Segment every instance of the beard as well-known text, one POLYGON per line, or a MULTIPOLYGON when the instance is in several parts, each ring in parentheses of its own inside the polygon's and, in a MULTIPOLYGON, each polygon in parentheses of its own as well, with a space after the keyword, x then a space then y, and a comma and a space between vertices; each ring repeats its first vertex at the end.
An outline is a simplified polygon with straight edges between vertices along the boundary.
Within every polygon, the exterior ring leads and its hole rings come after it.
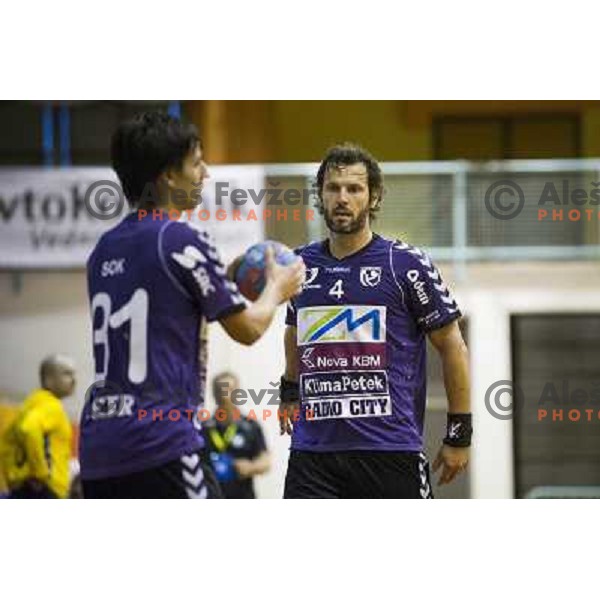
POLYGON ((329 230, 334 233, 341 234, 352 234, 356 233, 364 228, 369 218, 370 207, 367 207, 363 210, 354 218, 347 218, 343 224, 336 220, 336 216, 332 213, 325 211, 324 214, 324 219, 329 230))

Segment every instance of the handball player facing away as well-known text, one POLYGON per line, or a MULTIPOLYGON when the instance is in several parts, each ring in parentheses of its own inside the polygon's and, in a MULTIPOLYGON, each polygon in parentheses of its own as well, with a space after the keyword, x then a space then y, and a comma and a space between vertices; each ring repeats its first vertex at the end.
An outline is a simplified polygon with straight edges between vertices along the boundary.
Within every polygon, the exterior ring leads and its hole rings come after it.
POLYGON ((209 175, 202 154, 202 147, 196 128, 162 113, 145 113, 119 126, 112 139, 112 163, 133 212, 100 238, 88 261, 87 273, 93 332, 93 348, 96 372, 94 391, 90 393, 82 415, 80 453, 82 484, 85 498, 220 498, 220 491, 206 453, 199 423, 193 418, 202 399, 205 367, 199 358, 206 355, 201 330, 206 322, 219 321, 231 338, 247 346, 260 338, 269 326, 278 306, 299 292, 305 275, 302 260, 285 267, 275 264, 271 253, 267 261, 267 285, 256 302, 247 306, 235 284, 229 278, 208 233, 183 221, 170 220, 167 211, 193 209, 198 202, 203 180, 209 175), (153 211, 163 209, 164 218, 156 218, 153 211))

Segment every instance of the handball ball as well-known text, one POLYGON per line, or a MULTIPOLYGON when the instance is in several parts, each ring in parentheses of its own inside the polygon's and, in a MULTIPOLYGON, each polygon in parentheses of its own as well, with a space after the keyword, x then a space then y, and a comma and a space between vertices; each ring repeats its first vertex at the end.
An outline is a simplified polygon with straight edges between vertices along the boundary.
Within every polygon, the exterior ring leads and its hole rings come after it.
POLYGON ((266 281, 265 277, 266 263, 266 251, 269 246, 273 247, 275 261, 281 265, 287 265, 292 263, 298 259, 298 256, 294 254, 292 250, 283 244, 273 241, 266 241, 254 245, 249 248, 244 255, 235 273, 235 281, 239 289, 244 296, 252 301, 256 300, 259 296, 264 288, 266 281))

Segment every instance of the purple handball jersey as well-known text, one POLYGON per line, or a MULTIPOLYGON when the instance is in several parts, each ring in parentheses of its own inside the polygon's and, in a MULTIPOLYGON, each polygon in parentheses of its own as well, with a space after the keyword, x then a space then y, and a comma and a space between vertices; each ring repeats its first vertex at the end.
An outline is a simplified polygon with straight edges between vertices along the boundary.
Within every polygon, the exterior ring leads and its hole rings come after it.
POLYGON ((426 334, 453 321, 462 315, 436 268, 424 252, 403 242, 391 241, 375 234, 372 241, 357 253, 339 260, 330 254, 327 241, 310 244, 296 251, 306 263, 307 275, 303 291, 288 307, 286 323, 296 327, 299 367, 299 380, 302 405, 299 420, 294 427, 291 449, 322 452, 354 450, 387 451, 421 451, 426 394, 426 334))
POLYGON ((93 348, 96 374, 95 387, 86 400, 81 422, 80 458, 82 477, 88 479, 111 477, 140 471, 166 463, 203 446, 199 423, 194 418, 203 402, 205 369, 206 324, 243 308, 245 304, 234 283, 228 280, 218 253, 206 231, 182 222, 153 219, 151 215, 141 219, 134 212, 102 237, 89 258, 87 269, 93 331, 93 348))

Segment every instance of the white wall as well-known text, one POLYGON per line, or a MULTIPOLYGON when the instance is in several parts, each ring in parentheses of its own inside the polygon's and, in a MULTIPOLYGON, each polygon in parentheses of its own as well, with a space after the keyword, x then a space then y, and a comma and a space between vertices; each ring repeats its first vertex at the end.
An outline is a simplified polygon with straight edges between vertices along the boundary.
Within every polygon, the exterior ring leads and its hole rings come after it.
MULTIPOLYGON (((485 393, 494 383, 503 380, 512 380, 511 363, 510 319, 514 315, 552 313, 600 313, 600 269, 595 263, 557 263, 523 264, 505 265, 494 264, 471 268, 464 283, 455 285, 457 300, 469 318, 469 340, 472 390, 471 395, 475 434, 470 470, 472 498, 514 498, 513 434, 512 421, 494 418, 485 407, 485 393)), ((499 399, 503 405, 512 401, 507 393, 499 399)), ((446 279, 452 281, 452 270, 446 269, 446 279)))
POLYGON ((93 366, 91 358, 91 347, 90 324, 85 275, 83 271, 51 273, 31 272, 20 274, 20 285, 15 280, 16 275, 4 272, 0 274, 0 389, 15 393, 26 393, 39 384, 38 367, 42 359, 49 354, 59 352, 73 356, 77 362, 78 384, 74 398, 67 401, 66 407, 72 417, 78 416, 83 400, 85 389, 93 381, 93 366), (21 286, 19 291, 15 285, 21 286))

